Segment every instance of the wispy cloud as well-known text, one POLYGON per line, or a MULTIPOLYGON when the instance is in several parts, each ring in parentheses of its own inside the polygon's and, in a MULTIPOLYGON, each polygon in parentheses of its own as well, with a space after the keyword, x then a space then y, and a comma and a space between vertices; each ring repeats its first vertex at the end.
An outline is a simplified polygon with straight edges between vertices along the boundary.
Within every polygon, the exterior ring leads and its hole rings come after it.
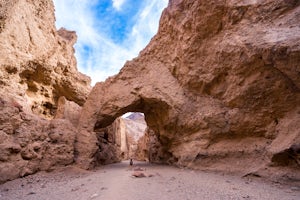
POLYGON ((122 6, 125 2, 127 0, 112 0, 113 2, 113 7, 118 10, 120 10, 122 6))
POLYGON ((123 27, 118 31, 108 28, 112 24, 112 20, 116 19, 116 14, 111 10, 119 6, 124 8, 130 4, 134 4, 135 0, 116 0, 112 1, 94 0, 63 0, 54 0, 56 12, 56 24, 57 28, 64 27, 71 30, 75 30, 78 35, 78 40, 75 46, 78 69, 92 78, 92 85, 99 81, 104 81, 107 77, 118 73, 120 69, 124 65, 126 61, 136 57, 140 51, 144 48, 157 31, 159 19, 163 8, 166 7, 168 0, 144 0, 135 12, 127 13, 126 17, 120 18, 120 23, 126 23, 121 20, 131 20, 133 23, 128 23, 127 27, 123 27), (107 3, 99 5, 99 1, 107 3), (122 38, 119 42, 114 38, 122 38), (124 34, 122 37, 117 34, 124 34))

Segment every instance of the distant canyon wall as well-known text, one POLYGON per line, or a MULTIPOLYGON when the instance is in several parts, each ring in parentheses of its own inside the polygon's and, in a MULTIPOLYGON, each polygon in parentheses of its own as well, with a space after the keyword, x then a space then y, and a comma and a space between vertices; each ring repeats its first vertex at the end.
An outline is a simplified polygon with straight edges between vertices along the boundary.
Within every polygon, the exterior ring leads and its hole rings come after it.
POLYGON ((133 113, 127 117, 120 117, 115 120, 111 125, 104 128, 96 128, 94 129, 97 140, 97 146, 95 155, 94 166, 99 165, 108 164, 130 159, 141 160, 148 160, 148 154, 141 153, 148 149, 148 143, 140 141, 144 141, 141 138, 145 135, 147 127, 144 116, 139 113, 133 113))

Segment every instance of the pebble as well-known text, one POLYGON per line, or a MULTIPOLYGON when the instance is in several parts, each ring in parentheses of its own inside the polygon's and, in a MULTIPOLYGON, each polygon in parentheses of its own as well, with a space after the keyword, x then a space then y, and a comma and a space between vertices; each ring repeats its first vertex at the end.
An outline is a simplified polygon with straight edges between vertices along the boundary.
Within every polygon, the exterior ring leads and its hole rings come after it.
POLYGON ((294 191, 300 190, 300 188, 298 187, 291 187, 291 190, 294 191))
POLYGON ((91 199, 95 198, 99 196, 100 195, 96 193, 90 196, 91 199))
POLYGON ((30 192, 26 195, 30 195, 37 194, 35 192, 30 192))
POLYGON ((145 171, 146 169, 138 167, 137 167, 132 170, 136 171, 145 171))
POLYGON ((245 199, 250 199, 250 196, 248 195, 242 197, 245 199))
POLYGON ((72 192, 75 191, 79 190, 79 188, 72 188, 71 190, 72 192))
POLYGON ((140 178, 147 177, 144 173, 139 171, 135 171, 132 175, 132 177, 140 178))

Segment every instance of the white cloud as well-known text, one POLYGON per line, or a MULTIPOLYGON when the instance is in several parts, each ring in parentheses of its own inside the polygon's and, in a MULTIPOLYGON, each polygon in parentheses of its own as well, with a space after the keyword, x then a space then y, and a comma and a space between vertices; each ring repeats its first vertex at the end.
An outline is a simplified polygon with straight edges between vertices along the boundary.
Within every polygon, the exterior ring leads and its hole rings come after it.
POLYGON ((131 51, 135 52, 136 55, 147 45, 150 40, 156 33, 158 29, 158 25, 159 19, 161 15, 162 8, 166 7, 168 0, 147 0, 145 4, 147 5, 139 13, 139 19, 133 27, 127 41, 126 40, 127 43, 132 45, 131 47, 131 51))
MULTIPOLYGON (((138 55, 138 54, 147 44, 157 31, 159 18, 162 10, 167 4, 168 0, 144 0, 145 6, 138 13, 138 19, 131 30, 127 33, 126 38, 121 44, 114 43, 112 39, 101 30, 106 27, 99 27, 99 19, 96 19, 93 14, 93 7, 97 0, 85 0, 80 1, 74 0, 54 0, 56 12, 57 28, 64 27, 70 30, 75 30, 78 36, 78 40, 75 46, 78 69, 92 78, 92 85, 99 81, 104 81, 109 76, 116 75, 128 59, 130 60, 138 55)), ((120 3, 116 4, 122 6, 122 1, 124 4, 124 0, 114 1, 120 3)))
POLYGON ((112 0, 113 4, 113 7, 117 10, 121 10, 122 5, 124 4, 126 0, 112 0))

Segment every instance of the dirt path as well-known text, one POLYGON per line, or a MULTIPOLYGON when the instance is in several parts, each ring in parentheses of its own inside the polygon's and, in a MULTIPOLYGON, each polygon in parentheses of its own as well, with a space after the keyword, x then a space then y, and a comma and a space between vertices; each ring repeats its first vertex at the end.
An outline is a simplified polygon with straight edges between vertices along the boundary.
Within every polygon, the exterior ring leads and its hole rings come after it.
POLYGON ((253 179, 217 174, 203 172, 177 168, 168 166, 154 165, 139 162, 131 169, 127 162, 109 165, 93 171, 86 171, 71 167, 55 171, 50 173, 42 172, 34 175, 8 182, 0 186, 0 200, 15 200, 19 199, 30 200, 87 200, 91 199, 114 200, 155 200, 190 200, 219 199, 225 200, 230 199, 285 200, 300 200, 300 188, 291 186, 275 185, 258 179, 260 178, 253 179), (146 176, 151 176, 153 177, 135 178, 131 176, 134 172, 133 168, 141 168, 146 176))

